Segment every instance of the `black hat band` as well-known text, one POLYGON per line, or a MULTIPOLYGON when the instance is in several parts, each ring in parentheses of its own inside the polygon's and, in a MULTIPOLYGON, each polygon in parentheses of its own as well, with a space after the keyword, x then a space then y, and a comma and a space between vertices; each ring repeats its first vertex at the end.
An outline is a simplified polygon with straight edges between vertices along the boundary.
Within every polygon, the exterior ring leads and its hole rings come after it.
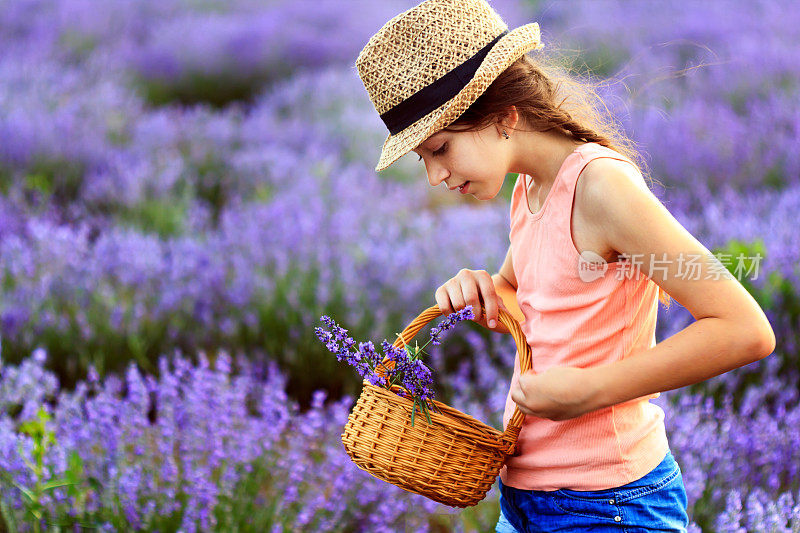
POLYGON ((432 111, 436 109, 459 93, 474 76, 480 65, 490 50, 509 30, 505 30, 488 44, 471 57, 432 83, 421 89, 380 116, 388 128, 391 135, 395 135, 432 111))

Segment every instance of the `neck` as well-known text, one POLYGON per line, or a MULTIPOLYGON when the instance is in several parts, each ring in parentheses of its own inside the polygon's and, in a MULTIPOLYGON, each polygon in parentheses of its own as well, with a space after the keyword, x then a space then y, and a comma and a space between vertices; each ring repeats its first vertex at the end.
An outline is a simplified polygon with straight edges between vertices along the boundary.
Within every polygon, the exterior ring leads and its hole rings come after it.
POLYGON ((517 136, 518 149, 509 172, 515 172, 529 175, 537 186, 547 188, 555 181, 556 176, 564 161, 577 147, 585 143, 564 134, 552 130, 545 132, 529 132, 517 131, 517 136))

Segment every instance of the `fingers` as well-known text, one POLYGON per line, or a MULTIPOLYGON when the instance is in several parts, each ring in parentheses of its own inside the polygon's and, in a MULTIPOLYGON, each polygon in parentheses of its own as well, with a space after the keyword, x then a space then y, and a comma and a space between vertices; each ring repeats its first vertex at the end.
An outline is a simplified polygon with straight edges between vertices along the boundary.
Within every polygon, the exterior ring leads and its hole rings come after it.
POLYGON ((435 293, 436 302, 442 314, 447 315, 462 309, 468 305, 472 306, 475 321, 485 325, 486 327, 493 328, 497 326, 499 312, 501 308, 508 312, 496 292, 493 281, 489 273, 484 270, 478 270, 462 269, 459 273, 437 289, 435 293))
POLYGON ((478 275, 477 279, 483 299, 485 307, 485 318, 489 327, 492 328, 496 327, 497 323, 499 300, 495 290, 494 284, 488 272, 482 271, 484 275, 478 275))
POLYGON ((447 282, 436 289, 435 294, 435 299, 438 307, 442 314, 446 316, 454 312, 456 312, 451 303, 450 297, 447 288, 447 282))
POLYGON ((474 321, 482 321, 482 303, 480 298, 478 281, 474 275, 469 276, 462 276, 460 279, 460 293, 459 295, 464 303, 459 309, 464 307, 471 304, 474 315, 474 321))
POLYGON ((446 316, 463 308, 466 306, 465 299, 461 287, 460 274, 453 278, 438 288, 435 294, 437 304, 441 312, 446 316))

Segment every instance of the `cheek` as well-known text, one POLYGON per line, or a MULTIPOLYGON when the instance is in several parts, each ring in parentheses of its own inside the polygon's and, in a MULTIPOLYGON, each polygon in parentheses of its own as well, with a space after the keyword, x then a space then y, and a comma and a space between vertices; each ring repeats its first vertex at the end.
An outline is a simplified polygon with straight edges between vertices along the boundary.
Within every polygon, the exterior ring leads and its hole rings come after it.
POLYGON ((480 176, 484 178, 489 177, 497 173, 498 164, 498 160, 493 154, 483 150, 474 149, 470 151, 464 159, 465 169, 477 177, 480 176))
POLYGON ((485 143, 465 143, 465 144, 453 147, 451 156, 448 160, 448 165, 454 174, 461 176, 467 179, 471 176, 476 179, 484 180, 495 177, 498 173, 502 173, 500 162, 496 153, 489 149, 485 143))
POLYGON ((486 154, 476 162, 476 169, 481 176, 485 179, 492 179, 504 173, 504 168, 496 155, 486 154))

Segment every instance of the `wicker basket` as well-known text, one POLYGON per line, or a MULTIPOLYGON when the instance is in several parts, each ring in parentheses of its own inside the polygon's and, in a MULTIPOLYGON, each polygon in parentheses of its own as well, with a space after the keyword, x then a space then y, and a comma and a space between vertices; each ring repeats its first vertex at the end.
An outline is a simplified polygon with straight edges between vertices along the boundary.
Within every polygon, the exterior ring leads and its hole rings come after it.
MULTIPOLYGON (((507 456, 512 455, 524 416, 517 406, 504 433, 466 414, 435 400, 431 400, 442 414, 430 410, 432 425, 424 417, 418 415, 412 428, 410 417, 413 401, 381 387, 374 386, 365 380, 363 390, 345 425, 342 440, 346 451, 355 464, 372 475, 412 493, 420 494, 445 505, 462 508, 476 505, 492 487, 507 456)), ((517 320, 500 308, 499 319, 510 331, 519 350, 521 372, 531 369, 531 351, 517 320)), ((442 314, 437 306, 432 306, 421 313, 400 335, 394 346, 401 349, 429 322, 442 314)), ((383 365, 395 365, 392 361, 384 358, 383 365)))

